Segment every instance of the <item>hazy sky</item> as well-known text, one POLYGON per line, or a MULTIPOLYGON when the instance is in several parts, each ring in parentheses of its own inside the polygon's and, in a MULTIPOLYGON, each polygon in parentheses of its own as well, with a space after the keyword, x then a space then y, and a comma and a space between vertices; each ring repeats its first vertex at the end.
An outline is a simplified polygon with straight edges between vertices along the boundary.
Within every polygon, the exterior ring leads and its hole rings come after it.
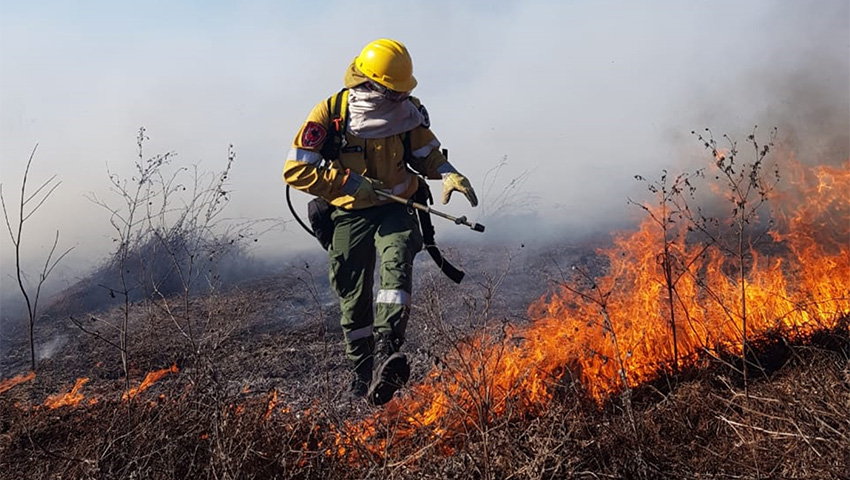
MULTIPOLYGON (((59 228, 63 245, 76 247, 71 264, 85 267, 102 258, 112 249, 107 213, 87 200, 85 194, 108 195, 107 169, 128 175, 136 156, 136 133, 144 125, 150 138, 148 154, 176 151, 179 164, 217 170, 224 164, 229 143, 238 154, 231 179, 233 198, 230 217, 289 219, 280 172, 293 135, 313 105, 340 88, 344 69, 365 43, 380 36, 400 39, 410 48, 419 85, 414 92, 429 108, 435 133, 450 150, 452 162, 482 191, 485 173, 506 157, 508 162, 496 184, 529 171, 521 194, 536 197, 535 209, 556 224, 578 229, 626 216, 626 196, 639 188, 632 175, 654 176, 663 168, 684 168, 702 154, 688 132, 706 127, 744 137, 755 123, 770 125, 801 122, 796 129, 846 129, 850 115, 850 1, 833 1, 421 1, 294 2, 273 1, 0 1, 0 175, 7 201, 15 202, 23 165, 34 145, 39 144, 31 177, 33 185, 55 173, 63 184, 31 223, 26 255, 41 254, 59 228)), ((286 233, 263 238, 259 251, 271 254, 318 246, 295 225, 288 224, 286 233)), ((460 197, 444 210, 494 222, 494 236, 499 223, 485 196, 479 209, 471 210, 460 197)), ((4 283, 10 266, 11 245, 5 233, 0 242, 4 283)), ((306 195, 296 194, 299 205, 306 203, 306 195)))

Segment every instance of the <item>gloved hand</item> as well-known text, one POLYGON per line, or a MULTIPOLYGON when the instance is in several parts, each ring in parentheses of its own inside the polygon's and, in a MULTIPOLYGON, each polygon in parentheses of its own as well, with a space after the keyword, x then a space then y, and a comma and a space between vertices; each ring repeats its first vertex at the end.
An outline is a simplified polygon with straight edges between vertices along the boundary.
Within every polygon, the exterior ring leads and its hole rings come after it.
POLYGON ((443 180, 443 190, 442 203, 447 204, 450 199, 453 192, 457 191, 465 195, 468 200, 473 207, 477 206, 478 200, 476 195, 468 179, 460 173, 452 172, 451 173, 445 174, 443 180))

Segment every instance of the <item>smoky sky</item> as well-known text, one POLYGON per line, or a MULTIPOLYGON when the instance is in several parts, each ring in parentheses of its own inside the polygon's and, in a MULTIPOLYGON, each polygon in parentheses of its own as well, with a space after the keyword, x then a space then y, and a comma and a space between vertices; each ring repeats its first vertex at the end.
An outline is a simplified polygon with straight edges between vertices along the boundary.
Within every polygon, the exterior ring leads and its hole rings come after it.
MULTIPOLYGON (((657 174, 661 169, 687 169, 705 160, 705 153, 688 132, 706 127, 743 138, 756 125, 780 128, 780 136, 811 155, 811 163, 845 161, 850 123, 850 8, 847 1, 676 1, 322 2, 181 2, 0 2, 0 173, 7 204, 16 203, 23 166, 35 144, 39 144, 30 178, 32 186, 55 174, 62 184, 26 226, 24 255, 28 265, 42 257, 58 229, 62 246, 75 248, 65 265, 67 275, 96 265, 114 248, 107 213, 86 198, 90 193, 109 198, 108 171, 130 176, 137 156, 136 136, 140 126, 147 128, 146 155, 175 151, 174 163, 212 170, 222 169, 231 143, 237 154, 229 185, 232 191, 231 218, 288 220, 283 230, 264 235, 256 245, 256 254, 273 257, 318 247, 289 219, 280 172, 292 138, 312 106, 340 88, 345 68, 366 42, 379 37, 399 38, 410 48, 419 85, 414 92, 429 109, 433 130, 450 152, 450 161, 478 187, 483 205, 472 210, 459 195, 443 210, 491 225, 490 238, 527 240, 619 224, 633 215, 625 201, 641 189, 632 176, 657 174)), ((13 251, 7 235, 2 236, 3 290, 8 287, 13 251)), ((308 196, 295 193, 296 208, 304 212, 308 196)), ((462 241, 464 233, 453 230, 445 234, 462 241)))

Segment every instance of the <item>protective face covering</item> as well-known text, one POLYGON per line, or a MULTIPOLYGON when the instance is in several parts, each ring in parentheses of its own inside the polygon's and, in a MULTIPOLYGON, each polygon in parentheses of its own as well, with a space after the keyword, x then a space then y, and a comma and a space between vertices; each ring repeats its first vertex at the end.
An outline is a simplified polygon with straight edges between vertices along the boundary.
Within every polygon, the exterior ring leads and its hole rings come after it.
POLYGON ((348 110, 350 118, 349 123, 349 129, 353 135, 363 138, 382 138, 406 132, 422 124, 425 119, 423 115, 412 102, 406 100, 409 96, 409 92, 395 92, 372 82, 366 82, 349 90, 348 110))

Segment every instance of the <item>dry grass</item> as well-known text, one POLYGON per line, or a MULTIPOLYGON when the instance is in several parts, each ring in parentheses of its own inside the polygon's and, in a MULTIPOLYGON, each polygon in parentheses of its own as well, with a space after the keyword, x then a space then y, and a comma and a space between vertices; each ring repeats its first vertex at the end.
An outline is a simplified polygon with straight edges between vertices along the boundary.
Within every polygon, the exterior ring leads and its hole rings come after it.
POLYGON ((846 329, 831 338, 843 342, 843 350, 832 350, 823 345, 792 346, 787 363, 768 378, 751 382, 748 398, 723 365, 711 365, 666 393, 648 385, 634 394, 634 427, 622 412, 618 398, 599 408, 571 394, 555 399, 548 410, 532 416, 515 416, 510 422, 494 423, 486 433, 473 429, 458 433, 449 445, 436 444, 427 438, 412 438, 388 459, 368 453, 368 446, 353 444, 345 455, 339 455, 333 443, 347 413, 339 407, 319 405, 308 411, 283 407, 268 393, 228 393, 216 382, 188 383, 185 376, 175 376, 128 405, 113 393, 94 405, 49 410, 16 406, 10 400, 26 393, 20 390, 0 403, 0 478, 152 478, 459 478, 796 478, 833 479, 846 478, 850 448, 850 370, 846 329))
MULTIPOLYGON (((441 440, 423 431, 400 440, 397 436, 400 423, 379 422, 379 432, 367 440, 353 435, 375 410, 344 400, 345 366, 335 312, 318 293, 324 288, 307 268, 297 267, 289 273, 211 297, 197 297, 190 306, 197 321, 200 353, 191 353, 169 325, 170 317, 137 305, 143 313, 133 325, 133 337, 145 339, 133 345, 133 385, 147 372, 177 363, 181 373, 169 375, 129 403, 123 402, 118 353, 91 336, 79 334, 61 356, 44 361, 37 377, 0 395, 0 479, 200 479, 349 478, 354 479, 759 478, 847 479, 850 439, 850 339, 847 321, 837 329, 791 345, 776 337, 752 344, 766 373, 751 378, 747 396, 733 356, 706 359, 691 371, 632 389, 628 402, 615 396, 601 406, 585 397, 580 385, 565 383, 547 408, 498 417, 488 416, 486 398, 478 397, 478 415, 441 440), (67 388, 80 375, 90 376, 81 406, 50 410, 40 406, 47 396, 67 388), (376 447, 384 439, 389 447, 376 447)), ((419 300, 408 344, 418 383, 435 363, 451 361, 450 349, 472 331, 499 331, 505 308, 489 302, 517 284, 503 281, 506 275, 480 275, 461 290, 442 281, 428 267, 421 269, 419 300)), ((478 390, 483 379, 467 370, 467 389, 478 390)), ((510 269, 511 253, 497 270, 510 269)), ((442 366, 463 373, 462 365, 442 366)), ((538 292, 536 284, 523 287, 538 292)))

